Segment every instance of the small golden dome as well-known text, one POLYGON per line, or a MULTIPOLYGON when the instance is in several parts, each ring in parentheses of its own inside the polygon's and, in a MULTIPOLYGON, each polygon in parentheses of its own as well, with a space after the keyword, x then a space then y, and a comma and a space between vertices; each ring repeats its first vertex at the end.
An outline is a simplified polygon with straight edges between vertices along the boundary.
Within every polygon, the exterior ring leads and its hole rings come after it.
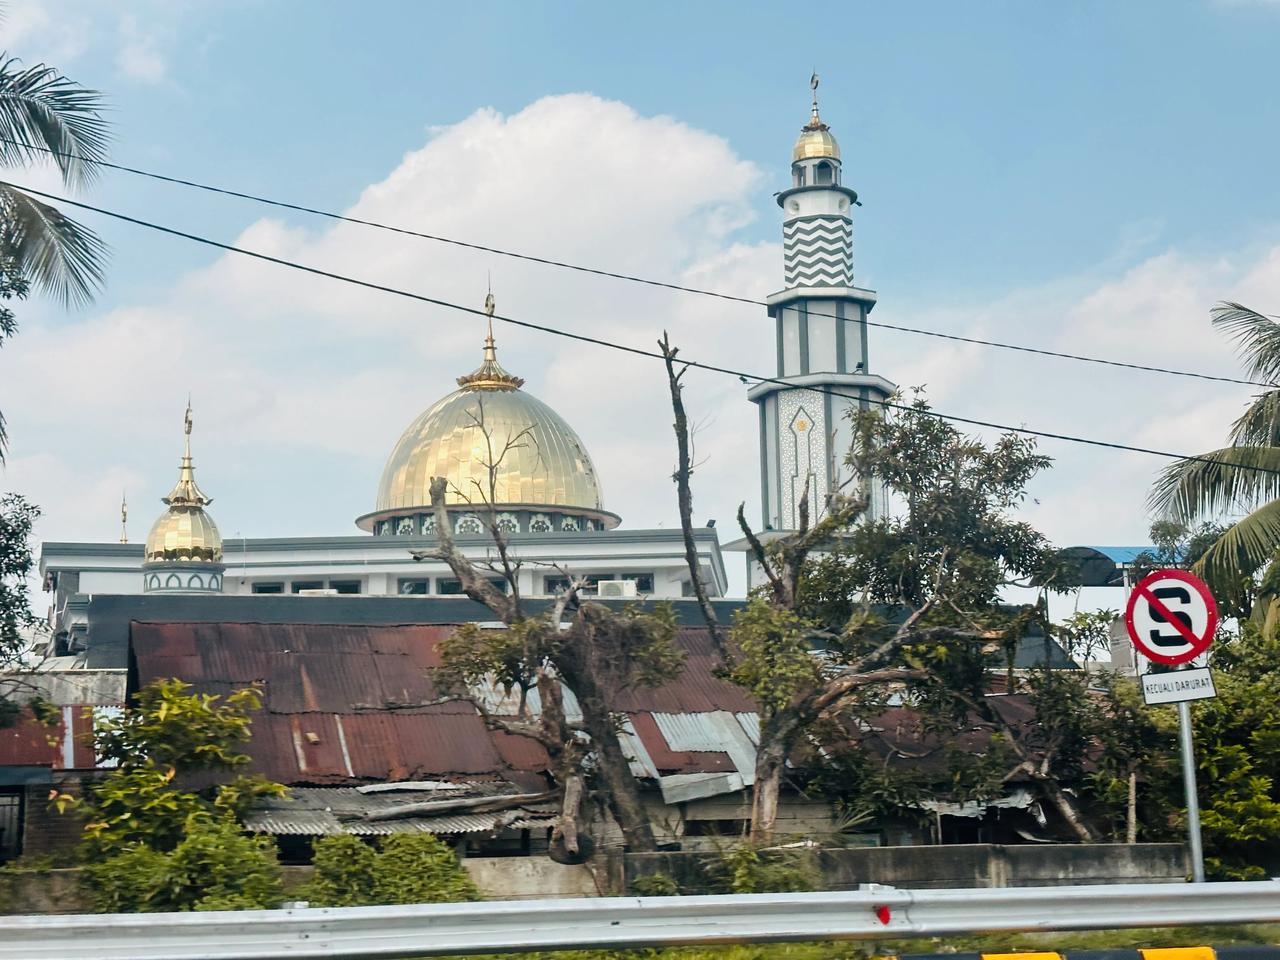
POLYGON ((357 520, 362 529, 371 530, 378 517, 430 510, 430 485, 433 477, 448 478, 447 504, 477 507, 488 502, 505 507, 562 508, 592 515, 611 528, 619 519, 603 510, 600 486, 591 458, 574 430, 550 407, 519 388, 524 381, 506 372, 498 363, 490 329, 481 366, 474 373, 457 379, 461 387, 434 404, 409 425, 391 453, 381 478, 374 512, 357 520), (499 463, 491 493, 488 464, 499 463))
POLYGON ((186 437, 186 444, 178 481, 163 501, 169 509, 155 521, 147 537, 144 553, 144 563, 220 562, 222 558, 222 542, 217 526, 203 508, 213 501, 202 493, 194 479, 194 469, 190 449, 190 436, 192 428, 191 408, 188 404, 184 422, 186 437))
POLYGON ((810 85, 813 92, 810 120, 803 128, 793 150, 793 163, 806 159, 827 158, 840 160, 839 147, 828 126, 820 118, 818 106, 817 93, 819 79, 816 72, 811 76, 810 85))

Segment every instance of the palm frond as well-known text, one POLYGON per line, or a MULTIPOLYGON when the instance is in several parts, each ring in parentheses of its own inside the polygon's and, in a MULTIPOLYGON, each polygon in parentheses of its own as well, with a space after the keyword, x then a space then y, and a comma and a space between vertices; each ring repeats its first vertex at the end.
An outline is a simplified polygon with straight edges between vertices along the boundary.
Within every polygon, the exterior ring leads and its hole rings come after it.
POLYGON ((0 256, 11 257, 19 273, 67 304, 88 302, 103 283, 107 246, 92 230, 66 216, 56 209, 7 184, 0 183, 0 256))
POLYGON ((1194 565, 1193 569, 1203 577, 1217 596, 1229 596, 1238 589, 1242 579, 1255 573, 1275 557, 1280 547, 1280 500, 1272 500, 1230 526, 1194 565))
POLYGON ((1235 302, 1220 302, 1211 311, 1211 323, 1235 342, 1238 353, 1244 361, 1250 376, 1272 383, 1280 382, 1280 323, 1263 314, 1235 302))
POLYGON ((1155 483, 1149 501, 1153 509, 1179 522, 1189 524, 1233 509, 1252 509, 1263 503, 1280 497, 1280 446, 1229 447, 1207 453, 1198 458, 1177 461, 1165 469, 1155 483))
POLYGON ((1280 390, 1273 390, 1259 395, 1241 417, 1233 424, 1229 437, 1231 445, 1239 447, 1260 446, 1280 446, 1280 390))
POLYGON ((18 60, 0 52, 0 163, 19 164, 52 160, 58 167, 65 182, 76 186, 94 178, 99 171, 94 161, 106 159, 110 128, 102 114, 104 101, 100 92, 77 85, 44 63, 24 68, 18 60), (52 157, 40 147, 53 152, 52 157))

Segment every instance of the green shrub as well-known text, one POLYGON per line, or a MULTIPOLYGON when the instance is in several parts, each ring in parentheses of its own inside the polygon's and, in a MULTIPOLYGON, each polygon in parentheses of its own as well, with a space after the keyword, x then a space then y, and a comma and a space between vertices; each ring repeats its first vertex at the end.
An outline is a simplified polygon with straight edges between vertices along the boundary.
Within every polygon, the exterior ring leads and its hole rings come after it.
POLYGON ((661 873, 657 873, 636 878, 630 885, 632 894, 639 896, 675 896, 680 894, 679 885, 671 876, 661 873))
POLYGON ((713 887, 719 888, 717 892, 740 894, 780 892, 803 892, 815 889, 815 875, 794 852, 773 850, 765 851, 747 843, 722 853, 718 862, 709 866, 706 872, 713 887))
POLYGON ((353 836, 326 837, 315 844, 315 875, 299 894, 316 906, 345 906, 472 901, 481 899, 480 893, 449 847, 429 833, 393 835, 383 838, 376 849, 353 836))
POLYGON ((161 852, 140 843, 128 845, 123 851, 90 864, 89 873, 99 909, 105 912, 144 912, 268 908, 278 906, 283 899, 281 875, 271 838, 245 836, 234 821, 227 819, 196 824, 171 852, 161 852))

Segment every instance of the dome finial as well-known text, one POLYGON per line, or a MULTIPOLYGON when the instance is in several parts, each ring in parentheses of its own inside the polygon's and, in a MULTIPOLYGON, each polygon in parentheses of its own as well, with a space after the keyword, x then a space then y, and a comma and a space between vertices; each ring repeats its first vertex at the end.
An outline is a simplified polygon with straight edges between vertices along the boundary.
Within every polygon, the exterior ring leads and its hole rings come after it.
POLYGON ((516 390, 524 384, 524 380, 510 374, 498 363, 492 322, 496 307, 496 302, 490 286, 484 302, 484 311, 488 319, 488 331, 485 339, 482 364, 470 374, 457 378, 458 385, 466 390, 516 390))
POLYGON ((122 490, 122 498, 120 507, 121 529, 120 543, 124 544, 128 543, 127 528, 127 499, 126 492, 122 490))
POLYGON ((161 499, 167 504, 185 506, 205 506, 213 501, 204 495, 195 482, 193 460, 191 453, 191 436, 193 428, 193 413, 190 395, 184 415, 184 452, 181 462, 178 482, 167 497, 161 499))
POLYGON ((810 125, 815 127, 821 123, 819 113, 817 91, 821 80, 815 70, 811 75, 810 82, 812 93, 812 101, 810 125))

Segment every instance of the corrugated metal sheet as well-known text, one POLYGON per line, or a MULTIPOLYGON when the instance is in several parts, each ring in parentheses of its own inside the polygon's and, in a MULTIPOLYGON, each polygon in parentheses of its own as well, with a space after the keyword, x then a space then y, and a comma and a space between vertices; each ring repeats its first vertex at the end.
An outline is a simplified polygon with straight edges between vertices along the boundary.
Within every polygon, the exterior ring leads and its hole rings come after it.
MULTIPOLYGON (((672 774, 729 772, 736 769, 729 755, 722 750, 720 744, 709 750, 675 750, 658 725, 654 714, 638 713, 629 715, 632 727, 647 751, 650 763, 658 776, 672 774)), ((690 716, 708 716, 702 714, 690 716)))
POLYGON ((721 663, 706 630, 701 628, 683 628, 677 631, 676 642, 686 655, 684 668, 675 680, 656 688, 635 687, 620 694, 614 709, 629 713, 647 711, 674 713, 695 713, 721 710, 748 712, 755 709, 755 705, 743 689, 716 675, 721 663))
POLYGON ((246 817, 246 826, 253 832, 281 835, 385 835, 397 833, 429 832, 435 834, 497 833, 503 830, 550 829, 557 815, 554 805, 534 804, 492 813, 474 814, 462 812, 452 815, 369 821, 362 818, 367 814, 419 801, 456 797, 460 794, 499 795, 491 783, 463 783, 460 790, 438 791, 397 791, 393 793, 363 793, 354 788, 295 788, 288 799, 270 799, 246 817))
POLYGON ((754 744, 733 713, 722 711, 675 714, 653 712, 653 719, 667 742, 673 750, 727 753, 738 772, 747 783, 753 783, 756 751, 754 744))
POLYGON ((644 721, 651 720, 645 715, 632 715, 623 720, 619 725, 619 737, 622 750, 628 760, 631 774, 636 777, 656 779, 660 775, 657 767, 645 743, 636 726, 636 720, 644 721))
POLYGON ((0 730, 0 766, 47 766, 53 769, 93 769, 97 762, 92 746, 93 718, 95 707, 87 705, 59 707, 55 720, 47 724, 37 721, 29 708, 24 707, 15 723, 0 730))

